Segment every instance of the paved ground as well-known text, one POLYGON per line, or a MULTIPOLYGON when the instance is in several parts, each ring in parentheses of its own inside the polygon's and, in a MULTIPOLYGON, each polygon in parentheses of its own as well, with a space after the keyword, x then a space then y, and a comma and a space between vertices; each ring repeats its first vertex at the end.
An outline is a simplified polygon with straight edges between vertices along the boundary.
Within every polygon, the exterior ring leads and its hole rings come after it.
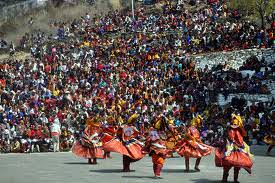
MULTIPOLYGON (((135 171, 128 173, 121 173, 121 163, 122 159, 120 155, 112 153, 114 159, 108 160, 99 160, 99 165, 88 165, 84 159, 77 158, 71 153, 37 153, 35 154, 0 154, 0 183, 73 183, 123 183, 141 182, 152 183, 162 183, 166 182, 177 183, 218 183, 221 178, 222 173, 222 169, 214 166, 214 156, 209 156, 203 159, 200 167, 202 171, 200 172, 196 172, 184 173, 184 159, 179 157, 168 159, 162 172, 163 179, 159 180, 152 179, 152 168, 151 159, 147 157, 140 161, 133 164, 132 167, 135 171)), ((248 175, 244 170, 241 171, 240 178, 240 182, 245 183, 275 183, 275 148, 271 157, 264 156, 264 152, 267 146, 255 146, 251 148, 255 156, 255 161, 252 175, 248 175)), ((230 176, 230 180, 232 180, 232 173, 230 176)), ((194 161, 190 163, 193 165, 194 161)))

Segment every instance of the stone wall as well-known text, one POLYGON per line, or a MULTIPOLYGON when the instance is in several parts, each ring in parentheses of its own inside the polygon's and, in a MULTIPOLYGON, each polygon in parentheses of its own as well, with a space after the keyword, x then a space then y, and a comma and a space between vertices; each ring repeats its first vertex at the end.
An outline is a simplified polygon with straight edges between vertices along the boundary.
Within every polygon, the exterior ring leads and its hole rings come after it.
MULTIPOLYGON (((242 50, 230 52, 218 52, 206 54, 198 55, 191 55, 190 57, 194 60, 197 67, 203 69, 207 64, 209 68, 211 68, 218 65, 219 64, 223 64, 227 63, 230 67, 238 70, 249 57, 254 56, 258 57, 259 60, 265 59, 265 61, 269 64, 274 64, 275 62, 275 49, 254 49, 242 50)), ((256 102, 263 101, 263 102, 270 101, 274 98, 275 98, 275 82, 273 81, 264 81, 262 82, 266 82, 271 93, 266 95, 262 94, 253 94, 253 95, 245 93, 234 94, 230 94, 226 101, 222 94, 218 94, 218 101, 219 105, 223 106, 231 102, 231 99, 235 97, 239 98, 243 98, 247 100, 249 106, 252 102, 256 102)), ((244 75, 249 74, 254 74, 254 71, 242 71, 244 75)))
POLYGON ((270 49, 251 49, 243 50, 228 52, 218 52, 206 54, 198 55, 191 55, 190 57, 194 60, 198 68, 204 68, 206 64, 210 68, 219 64, 223 64, 227 63, 231 68, 237 69, 250 57, 254 55, 258 57, 260 61, 264 56, 266 62, 270 63, 274 63, 275 61, 275 49, 274 49, 268 48, 270 49))
POLYGON ((269 95, 261 94, 254 94, 241 93, 237 94, 231 94, 227 97, 226 101, 223 95, 221 94, 218 95, 217 101, 220 106, 224 106, 230 103, 232 99, 233 98, 237 97, 237 98, 241 99, 241 98, 246 100, 248 106, 252 104, 252 103, 256 103, 260 101, 263 102, 268 102, 272 101, 272 98, 274 98, 274 94, 267 94, 269 95))
POLYGON ((267 83, 269 89, 271 93, 269 94, 250 94, 246 93, 230 94, 229 95, 225 101, 224 95, 220 94, 218 94, 217 101, 220 106, 224 106, 230 103, 232 99, 232 98, 237 97, 237 98, 241 98, 245 99, 248 103, 248 105, 252 104, 254 102, 256 103, 260 101, 263 102, 272 101, 273 98, 275 98, 275 81, 269 81, 268 85, 267 83))

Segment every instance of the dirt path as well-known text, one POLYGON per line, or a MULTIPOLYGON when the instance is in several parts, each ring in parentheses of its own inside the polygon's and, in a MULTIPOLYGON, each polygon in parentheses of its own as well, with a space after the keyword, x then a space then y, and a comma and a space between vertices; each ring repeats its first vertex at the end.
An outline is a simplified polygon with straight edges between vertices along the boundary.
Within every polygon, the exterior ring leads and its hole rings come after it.
MULTIPOLYGON (((14 60, 23 60, 27 58, 30 58, 31 54, 30 56, 30 53, 22 52, 16 52, 14 56, 13 55, 14 60)), ((1 61, 6 60, 10 58, 9 54, 7 53, 3 54, 0 54, 0 62, 3 62, 1 61)))

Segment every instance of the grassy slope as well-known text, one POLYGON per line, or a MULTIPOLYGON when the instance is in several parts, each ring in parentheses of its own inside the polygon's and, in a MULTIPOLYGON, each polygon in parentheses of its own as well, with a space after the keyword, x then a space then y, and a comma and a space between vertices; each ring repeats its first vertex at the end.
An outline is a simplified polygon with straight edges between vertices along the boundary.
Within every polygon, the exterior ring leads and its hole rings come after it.
POLYGON ((22 17, 18 17, 14 20, 4 24, 0 25, 0 39, 2 36, 6 40, 18 42, 21 37, 27 32, 30 33, 35 32, 40 29, 42 31, 48 33, 52 33, 53 29, 50 27, 49 23, 53 21, 58 21, 71 22, 75 18, 79 18, 87 12, 91 15, 100 14, 104 14, 112 10, 119 9, 122 7, 120 1, 121 0, 100 0, 93 6, 88 6, 85 4, 81 4, 71 7, 67 6, 60 8, 56 8, 49 6, 46 8, 33 11, 26 15, 22 17), (34 18, 34 24, 31 26, 29 26, 28 22, 31 16, 34 18))

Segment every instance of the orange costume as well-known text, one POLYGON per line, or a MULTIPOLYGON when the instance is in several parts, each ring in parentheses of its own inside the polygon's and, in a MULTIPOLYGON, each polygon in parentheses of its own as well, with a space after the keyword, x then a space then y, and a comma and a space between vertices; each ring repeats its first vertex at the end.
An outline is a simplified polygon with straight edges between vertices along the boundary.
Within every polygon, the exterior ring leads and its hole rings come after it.
POLYGON ((210 155, 213 150, 213 148, 203 143, 202 142, 200 138, 200 134, 196 127, 200 127, 203 119, 200 115, 197 115, 191 122, 191 126, 186 129, 186 132, 182 139, 177 143, 175 149, 178 154, 183 157, 185 157, 186 172, 187 171, 189 171, 189 158, 197 158, 196 161, 194 169, 197 171, 200 171, 199 166, 202 157, 205 156, 210 155))
POLYGON ((147 140, 145 150, 146 148, 149 153, 149 154, 152 158, 153 168, 154 174, 156 178, 160 177, 160 173, 162 169, 166 158, 169 151, 166 147, 165 144, 165 142, 160 139, 160 136, 159 136, 157 131, 152 129, 151 130, 149 133, 149 139, 147 140))
POLYGON ((117 128, 114 124, 115 120, 114 117, 110 116, 107 120, 108 124, 107 126, 103 126, 102 129, 101 140, 103 143, 104 144, 113 139, 116 134, 117 130, 117 128))
POLYGON ((165 155, 161 154, 158 154, 154 153, 153 155, 152 153, 152 158, 153 168, 155 176, 156 177, 160 177, 160 173, 163 167, 165 160, 165 155))
POLYGON ((117 132, 117 136, 108 142, 106 142, 103 146, 104 150, 108 151, 109 152, 116 152, 127 156, 135 160, 143 158, 144 155, 143 155, 141 151, 142 149, 142 144, 136 139, 135 138, 138 134, 138 132, 136 128, 133 126, 125 125, 121 127, 120 127, 117 132))
POLYGON ((269 135, 265 136, 263 141, 268 145, 269 145, 268 149, 267 150, 266 155, 270 155, 271 150, 272 150, 275 145, 275 124, 274 122, 271 126, 271 131, 269 135))
POLYGON ((243 136, 246 136, 246 132, 244 131, 241 117, 238 115, 233 114, 232 116, 233 120, 232 119, 233 125, 229 126, 228 132, 228 136, 227 143, 222 147, 216 150, 216 154, 215 159, 216 166, 225 168, 224 169, 223 180, 223 182, 227 182, 227 179, 229 174, 229 170, 233 167, 234 167, 234 182, 239 182, 237 181, 240 168, 244 168, 248 173, 251 173, 251 169, 253 164, 252 159, 252 154, 250 153, 250 149, 248 145, 243 141, 243 136))
POLYGON ((101 142, 99 137, 100 129, 99 124, 97 124, 88 120, 87 123, 84 133, 80 140, 75 143, 72 148, 72 152, 76 155, 80 157, 87 158, 91 164, 96 164, 96 159, 99 158, 103 158, 103 153, 102 142, 101 142), (93 159, 93 163, 91 163, 91 159, 93 159))
POLYGON ((211 154, 212 150, 212 147, 209 146, 202 143, 199 132, 195 127, 192 126, 188 128, 186 133, 183 139, 180 140, 176 145, 176 151, 180 156, 196 158, 200 158, 207 155, 211 154))
MULTIPOLYGON (((107 122, 108 120, 108 125, 102 128, 104 129, 102 129, 103 133, 101 135, 101 140, 104 145, 106 143, 113 139, 116 134, 117 128, 114 124, 115 120, 113 117, 108 117, 107 122)), ((104 152, 104 159, 109 158, 111 159, 112 157, 110 156, 110 152, 107 152, 105 149, 104 152)))
MULTIPOLYGON (((143 158, 145 156, 142 152, 143 144, 135 138, 137 137, 139 133, 137 129, 133 126, 130 124, 128 125, 124 125, 120 127, 117 131, 116 137, 109 141, 104 144, 103 147, 106 152, 115 152, 119 153, 123 155, 123 171, 128 172, 130 171, 130 163, 133 162, 137 161, 143 158)), ((132 123, 133 118, 132 120, 128 120, 128 123, 132 123)))

